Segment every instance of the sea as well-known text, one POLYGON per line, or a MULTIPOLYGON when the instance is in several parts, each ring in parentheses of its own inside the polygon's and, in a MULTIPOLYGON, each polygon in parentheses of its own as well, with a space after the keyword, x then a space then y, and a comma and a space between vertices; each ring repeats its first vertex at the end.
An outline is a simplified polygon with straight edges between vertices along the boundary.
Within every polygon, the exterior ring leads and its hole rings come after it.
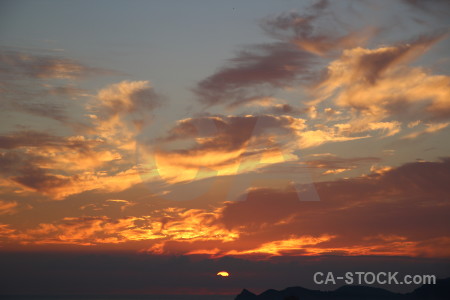
POLYGON ((81 295, 83 296, 77 295, 41 295, 37 296, 33 295, 0 295, 0 299, 11 300, 234 300, 237 295, 81 295))

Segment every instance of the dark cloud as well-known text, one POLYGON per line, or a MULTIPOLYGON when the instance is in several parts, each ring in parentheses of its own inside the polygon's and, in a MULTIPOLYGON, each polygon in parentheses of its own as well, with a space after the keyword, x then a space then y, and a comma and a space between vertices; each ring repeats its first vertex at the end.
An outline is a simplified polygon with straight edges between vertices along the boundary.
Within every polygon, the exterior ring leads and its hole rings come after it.
POLYGON ((62 86, 50 87, 45 91, 47 94, 63 96, 76 96, 86 92, 86 90, 68 85, 66 86, 62 86))
POLYGON ((52 135, 46 133, 33 131, 21 131, 8 135, 0 136, 0 148, 7 149, 12 149, 20 147, 35 146, 49 146, 60 145, 61 139, 52 135))
MULTIPOLYGON (((319 236, 325 234, 336 236, 330 240, 314 246, 325 253, 330 249, 341 249, 345 254, 356 253, 362 249, 368 254, 383 252, 400 255, 447 256, 449 247, 448 239, 450 224, 448 218, 450 208, 448 204, 450 189, 447 183, 450 181, 450 159, 446 158, 439 162, 410 163, 397 168, 360 177, 326 182, 314 183, 321 201, 315 202, 299 202, 295 190, 253 189, 244 200, 226 204, 222 214, 222 220, 227 228, 243 228, 239 244, 252 243, 256 249, 258 244, 285 239, 290 235, 299 236, 319 236), (441 247, 434 247, 432 241, 441 243, 441 247)), ((298 250, 304 251, 307 247, 298 250)))
POLYGON ((339 157, 332 155, 325 155, 319 158, 305 161, 306 164, 311 167, 324 169, 328 170, 345 169, 354 169, 362 165, 373 164, 381 161, 381 159, 377 157, 365 157, 345 158, 339 157))
POLYGON ((296 12, 283 13, 275 17, 268 17, 260 24, 266 33, 276 38, 290 41, 292 37, 305 38, 312 36, 314 29, 314 24, 328 8, 330 4, 329 1, 317 1, 317 2, 304 10, 302 15, 296 12))
POLYGON ((31 130, 25 130, 11 133, 7 135, 0 136, 0 149, 11 149, 27 147, 50 147, 55 148, 62 149, 66 148, 73 149, 77 148, 81 150, 87 150, 91 146, 97 145, 101 143, 101 142, 94 140, 75 139, 71 139, 66 137, 57 136, 44 132, 37 131, 31 130))
MULTIPOLYGON (((51 159, 50 159, 37 155, 14 151, 10 151, 5 153, 0 153, 0 176, 18 184, 26 188, 45 194, 51 194, 51 192, 62 187, 66 187, 72 184, 72 178, 68 177, 55 175, 50 173, 48 170, 39 166, 51 163, 51 159)), ((14 144, 8 146, 15 146, 14 144)))
POLYGON ((292 215, 296 215, 302 206, 295 193, 288 193, 282 192, 278 194, 275 190, 269 190, 261 189, 250 192, 244 201, 239 201, 226 204, 222 214, 221 220, 227 228, 232 229, 237 227, 242 228, 244 227, 247 233, 260 231, 264 226, 270 226, 284 219, 288 218, 292 215), (254 211, 258 213, 249 214, 250 211, 254 211))
POLYGON ((236 103, 264 95, 272 93, 270 89, 287 87, 293 84, 302 78, 307 78, 309 75, 309 68, 312 62, 312 55, 299 49, 293 45, 288 43, 274 43, 272 44, 250 46, 246 49, 238 53, 236 57, 230 60, 228 64, 219 71, 198 83, 194 90, 202 103, 209 105, 236 103))
POLYGON ((255 132, 255 126, 258 121, 262 124, 264 123, 264 127, 259 130, 270 130, 271 128, 288 129, 292 120, 288 118, 279 118, 268 115, 260 116, 216 116, 210 117, 190 118, 182 121, 169 131, 169 136, 164 140, 171 141, 187 138, 194 138, 206 131, 204 128, 212 125, 218 130, 214 133, 214 139, 198 146, 205 149, 222 149, 230 151, 241 148, 253 135, 259 135, 263 132, 255 132))
POLYGON ((26 187, 45 194, 49 194, 51 190, 59 189, 60 188, 69 186, 73 184, 72 178, 65 177, 48 174, 44 169, 40 168, 26 168, 21 170, 22 176, 14 176, 10 178, 12 180, 26 187))
POLYGON ((10 151, 10 152, 0 153, 0 165, 1 169, 0 174, 5 175, 12 175, 17 174, 18 169, 26 169, 32 167, 34 163, 38 163, 40 161, 37 157, 25 156, 22 153, 10 151))
POLYGON ((285 115, 283 114, 292 115, 298 115, 306 113, 309 110, 305 109, 300 109, 289 104, 278 104, 280 105, 275 105, 271 107, 269 107, 268 112, 269 113, 277 115, 285 115))
MULTIPOLYGON (((15 132, 8 135, 0 136, 0 174, 11 186, 21 186, 26 189, 35 191, 51 197, 61 199, 65 196, 83 191, 83 187, 90 186, 85 181, 84 185, 76 186, 81 180, 79 171, 82 165, 86 170, 101 165, 105 156, 111 156, 110 150, 105 149, 106 144, 99 140, 90 140, 80 136, 70 137, 61 137, 42 132, 28 130, 15 132), (77 159, 77 165, 72 162, 77 159)), ((86 189, 94 189, 96 186, 91 186, 86 189)), ((109 161, 114 160, 114 157, 110 157, 109 161)))
POLYGON ((13 102, 11 106, 14 110, 28 113, 37 116, 53 119, 64 123, 68 121, 69 117, 66 110, 66 106, 60 103, 44 102, 22 102, 16 101, 18 102, 13 102))

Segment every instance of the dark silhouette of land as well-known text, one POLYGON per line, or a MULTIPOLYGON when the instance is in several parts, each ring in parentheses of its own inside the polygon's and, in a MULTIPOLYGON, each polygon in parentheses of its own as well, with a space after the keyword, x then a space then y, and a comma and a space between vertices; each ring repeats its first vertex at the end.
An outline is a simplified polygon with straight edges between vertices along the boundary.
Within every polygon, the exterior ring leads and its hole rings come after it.
POLYGON ((290 287, 280 291, 270 289, 259 295, 254 294, 245 289, 234 299, 237 300, 307 300, 338 299, 343 300, 360 299, 374 300, 376 299, 391 300, 446 300, 450 299, 450 278, 437 280, 435 285, 423 285, 412 292, 405 294, 395 293, 379 288, 364 286, 354 286, 356 285, 343 286, 333 291, 326 291, 312 290, 300 287, 290 287))

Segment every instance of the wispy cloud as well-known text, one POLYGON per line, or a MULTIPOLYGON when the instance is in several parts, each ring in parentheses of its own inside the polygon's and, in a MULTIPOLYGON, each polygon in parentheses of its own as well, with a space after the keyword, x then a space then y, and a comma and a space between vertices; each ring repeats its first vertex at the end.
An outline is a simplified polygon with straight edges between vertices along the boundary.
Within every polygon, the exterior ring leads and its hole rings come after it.
POLYGON ((274 43, 269 44, 249 46, 244 50, 238 53, 236 57, 230 60, 226 67, 223 68, 214 74, 199 82, 194 91, 199 98, 200 102, 209 105, 226 104, 234 106, 240 103, 244 103, 254 98, 259 98, 262 96, 270 96, 273 88, 286 88, 294 84, 303 77, 304 78, 308 77, 309 69, 313 56, 306 52, 300 50, 292 44, 286 43, 274 43))
POLYGON ((403 139, 414 139, 418 137, 422 136, 426 134, 434 133, 444 129, 447 128, 450 123, 448 122, 444 123, 428 124, 425 124, 426 127, 425 128, 420 130, 406 135, 401 138, 403 139))
POLYGON ((25 52, 7 51, 0 51, 0 75, 3 80, 18 80, 30 78, 43 79, 72 79, 79 78, 91 75, 108 74, 112 74, 112 71, 104 69, 89 67, 73 60, 62 57, 51 56, 47 55, 37 55, 25 52))
POLYGON ((267 18, 260 24, 266 33, 273 37, 296 45, 298 48, 316 55, 323 56, 332 55, 341 50, 362 45, 378 31, 374 28, 370 27, 352 31, 343 32, 338 29, 342 28, 341 24, 335 24, 335 32, 321 30, 320 25, 321 19, 325 16, 334 14, 329 9, 330 1, 321 1, 306 9, 302 14, 295 12, 283 13, 274 17, 267 18))
POLYGON ((16 201, 8 201, 0 200, 0 215, 7 214, 13 214, 17 212, 18 204, 16 201))

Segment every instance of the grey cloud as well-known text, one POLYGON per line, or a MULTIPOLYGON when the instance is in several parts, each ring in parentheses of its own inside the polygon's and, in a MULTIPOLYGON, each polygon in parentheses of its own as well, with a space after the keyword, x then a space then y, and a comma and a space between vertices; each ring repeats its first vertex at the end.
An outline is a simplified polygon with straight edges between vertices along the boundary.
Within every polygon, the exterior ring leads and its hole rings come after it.
POLYGON ((309 75, 309 68, 312 62, 312 55, 299 49, 293 45, 288 43, 274 43, 269 44, 250 46, 246 49, 238 53, 236 57, 230 60, 228 65, 219 71, 198 83, 194 90, 201 102, 208 105, 227 104, 235 104, 246 99, 249 99, 273 93, 269 89, 276 88, 281 88, 289 86, 301 79, 306 79, 309 75))
POLYGON ((23 52, 9 51, 0 51, 0 76, 4 79, 23 79, 30 78, 43 79, 60 78, 67 79, 84 77, 90 75, 113 74, 114 72, 104 69, 90 67, 66 58, 46 55, 35 55, 23 52))
POLYGON ((47 133, 38 131, 28 130, 11 133, 7 135, 0 136, 0 148, 7 149, 12 149, 24 147, 50 147, 62 149, 65 148, 77 148, 81 150, 87 150, 90 146, 97 145, 101 142, 91 140, 87 141, 74 139, 68 139, 64 137, 57 136, 47 133))

